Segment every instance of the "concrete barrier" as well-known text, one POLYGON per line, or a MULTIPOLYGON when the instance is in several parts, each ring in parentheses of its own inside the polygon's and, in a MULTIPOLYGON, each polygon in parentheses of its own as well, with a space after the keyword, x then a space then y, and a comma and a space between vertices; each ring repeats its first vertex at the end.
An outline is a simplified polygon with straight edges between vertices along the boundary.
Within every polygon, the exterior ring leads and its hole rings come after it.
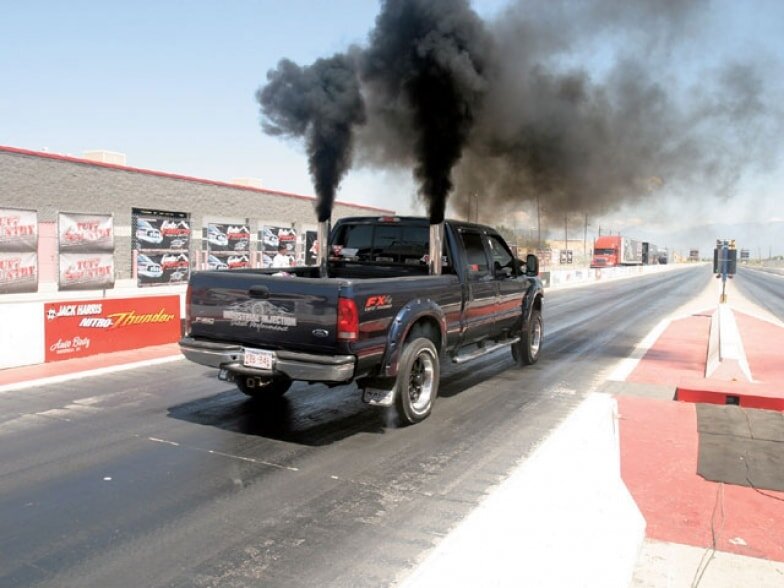
POLYGON ((546 268, 548 275, 548 280, 544 287, 553 288, 573 287, 608 281, 689 268, 695 266, 691 264, 664 264, 666 265, 634 266, 599 268, 561 269, 546 268))
POLYGON ((463 521, 451 532, 402 584, 408 587, 428 587, 451 586, 624 587, 629 585, 645 533, 645 521, 622 480, 620 470, 620 449, 617 404, 610 396, 592 394, 493 492, 463 521))
MULTIPOLYGON (((0 297, 0 317, 13 317, 14 331, 2 329, 4 335, 0 336, 0 369, 42 363, 44 350, 44 332, 43 303, 48 302, 66 302, 76 300, 86 300, 154 296, 177 294, 180 298, 181 316, 185 317, 185 299, 186 285, 161 286, 145 288, 137 288, 135 279, 117 280, 115 288, 108 290, 69 291, 61 292, 57 290, 57 285, 52 283, 43 283, 39 285, 39 292, 31 294, 8 294, 0 297), (27 323, 21 325, 15 317, 24 316, 27 323), (23 337, 16 337, 11 333, 24 331, 23 337), (38 314, 32 312, 34 308, 41 310, 38 314)), ((636 266, 620 268, 604 268, 598 271, 587 268, 547 271, 547 288, 562 288, 589 285, 596 282, 673 269, 680 266, 636 266)), ((6 323, 0 323, 4 327, 6 323)))
POLYGON ((45 329, 44 304, 50 302, 58 302, 67 303, 71 301, 146 297, 166 295, 178 295, 180 300, 180 316, 185 317, 185 299, 186 285, 165 286, 144 288, 137 288, 135 280, 119 280, 116 288, 108 290, 94 290, 58 292, 55 284, 40 284, 39 292, 30 294, 12 294, 0 296, 0 369, 33 365, 44 363, 45 353, 45 329))
POLYGON ((44 331, 43 302, 25 302, 0 305, 0 369, 19 366, 38 364, 44 362, 44 331))

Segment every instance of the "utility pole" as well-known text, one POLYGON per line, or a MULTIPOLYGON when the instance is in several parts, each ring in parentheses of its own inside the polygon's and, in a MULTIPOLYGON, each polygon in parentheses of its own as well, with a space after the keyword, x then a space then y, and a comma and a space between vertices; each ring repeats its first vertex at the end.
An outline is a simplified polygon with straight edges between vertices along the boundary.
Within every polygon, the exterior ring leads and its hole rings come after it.
POLYGON ((568 216, 566 213, 564 217, 565 229, 565 233, 564 250, 568 249, 568 216))
POLYGON ((537 193, 536 201, 537 205, 537 249, 540 250, 542 249, 541 231, 540 208, 540 197, 537 193))
POLYGON ((588 216, 586 212, 585 216, 584 237, 583 257, 587 259, 587 240, 588 220, 588 216))

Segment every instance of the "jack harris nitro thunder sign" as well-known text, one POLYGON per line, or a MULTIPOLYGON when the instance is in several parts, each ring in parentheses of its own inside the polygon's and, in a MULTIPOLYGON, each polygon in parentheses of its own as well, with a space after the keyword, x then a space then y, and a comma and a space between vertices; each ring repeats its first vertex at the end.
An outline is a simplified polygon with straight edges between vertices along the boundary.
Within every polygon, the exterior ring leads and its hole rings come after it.
POLYGON ((133 349, 154 345, 176 342, 180 336, 180 305, 178 296, 160 296, 154 297, 57 302, 44 304, 45 333, 45 360, 49 362, 115 351, 133 349))

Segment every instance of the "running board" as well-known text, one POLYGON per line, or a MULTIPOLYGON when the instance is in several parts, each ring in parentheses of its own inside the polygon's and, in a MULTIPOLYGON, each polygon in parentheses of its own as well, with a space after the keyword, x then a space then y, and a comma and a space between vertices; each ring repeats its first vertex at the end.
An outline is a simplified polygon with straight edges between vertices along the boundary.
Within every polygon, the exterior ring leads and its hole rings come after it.
POLYGON ((452 357, 452 362, 456 364, 462 364, 493 352, 502 348, 510 346, 520 341, 520 337, 506 340, 488 347, 480 348, 475 351, 465 355, 452 357))

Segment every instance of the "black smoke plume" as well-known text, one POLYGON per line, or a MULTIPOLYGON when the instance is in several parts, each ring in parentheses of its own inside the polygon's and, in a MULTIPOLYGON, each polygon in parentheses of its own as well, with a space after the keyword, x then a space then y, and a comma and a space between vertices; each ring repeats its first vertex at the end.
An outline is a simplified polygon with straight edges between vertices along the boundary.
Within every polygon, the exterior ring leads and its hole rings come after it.
POLYGON ((415 176, 420 183, 420 195, 427 201, 431 224, 444 220, 447 198, 453 188, 452 169, 459 160, 469 136, 486 86, 485 74, 489 41, 482 22, 465 0, 388 0, 382 3, 381 12, 370 35, 370 44, 362 61, 362 79, 367 88, 373 114, 385 119, 395 133, 406 131, 409 135, 402 139, 403 147, 413 150, 415 176))
POLYGON ((497 59, 473 135, 455 172, 457 210, 466 215, 476 197, 480 200, 483 218, 497 220, 527 201, 541 200, 543 214, 560 219, 568 212, 605 214, 627 203, 642 204, 650 214, 657 210, 664 194, 691 198, 705 193, 721 198, 731 197, 746 169, 770 164, 779 150, 774 141, 782 127, 780 113, 770 96, 771 74, 759 61, 740 58, 729 63, 711 63, 700 50, 701 66, 683 59, 700 48, 698 33, 709 10, 703 0, 678 2, 601 0, 583 3, 556 1, 511 3, 491 25, 497 59), (589 71, 587 63, 599 50, 606 54, 589 71))
POLYGON ((654 211, 664 195, 693 199, 697 193, 729 198, 749 168, 770 169, 781 152, 779 137, 784 126, 780 97, 781 60, 747 52, 721 62, 705 44, 711 12, 708 0, 592 0, 515 0, 494 17, 483 21, 465 0, 383 0, 367 45, 303 68, 285 60, 268 75, 268 84, 259 93, 266 132, 306 137, 311 171, 319 198, 319 218, 328 217, 337 186, 350 164, 354 141, 358 164, 372 167, 413 169, 432 222, 443 220, 448 196, 454 208, 464 215, 478 200, 483 221, 499 220, 528 202, 540 201, 543 215, 556 218, 568 213, 607 214, 627 203, 642 203, 654 211))
POLYGON ((319 59, 310 66, 301 67, 287 59, 281 60, 276 69, 268 72, 266 85, 257 92, 257 99, 261 106, 263 116, 262 125, 265 132, 272 135, 287 135, 295 137, 305 137, 309 162, 309 168, 317 196, 316 210, 319 222, 330 218, 337 188, 341 180, 350 167, 353 141, 353 126, 365 122, 365 110, 353 61, 348 55, 339 54, 327 59, 319 59))

